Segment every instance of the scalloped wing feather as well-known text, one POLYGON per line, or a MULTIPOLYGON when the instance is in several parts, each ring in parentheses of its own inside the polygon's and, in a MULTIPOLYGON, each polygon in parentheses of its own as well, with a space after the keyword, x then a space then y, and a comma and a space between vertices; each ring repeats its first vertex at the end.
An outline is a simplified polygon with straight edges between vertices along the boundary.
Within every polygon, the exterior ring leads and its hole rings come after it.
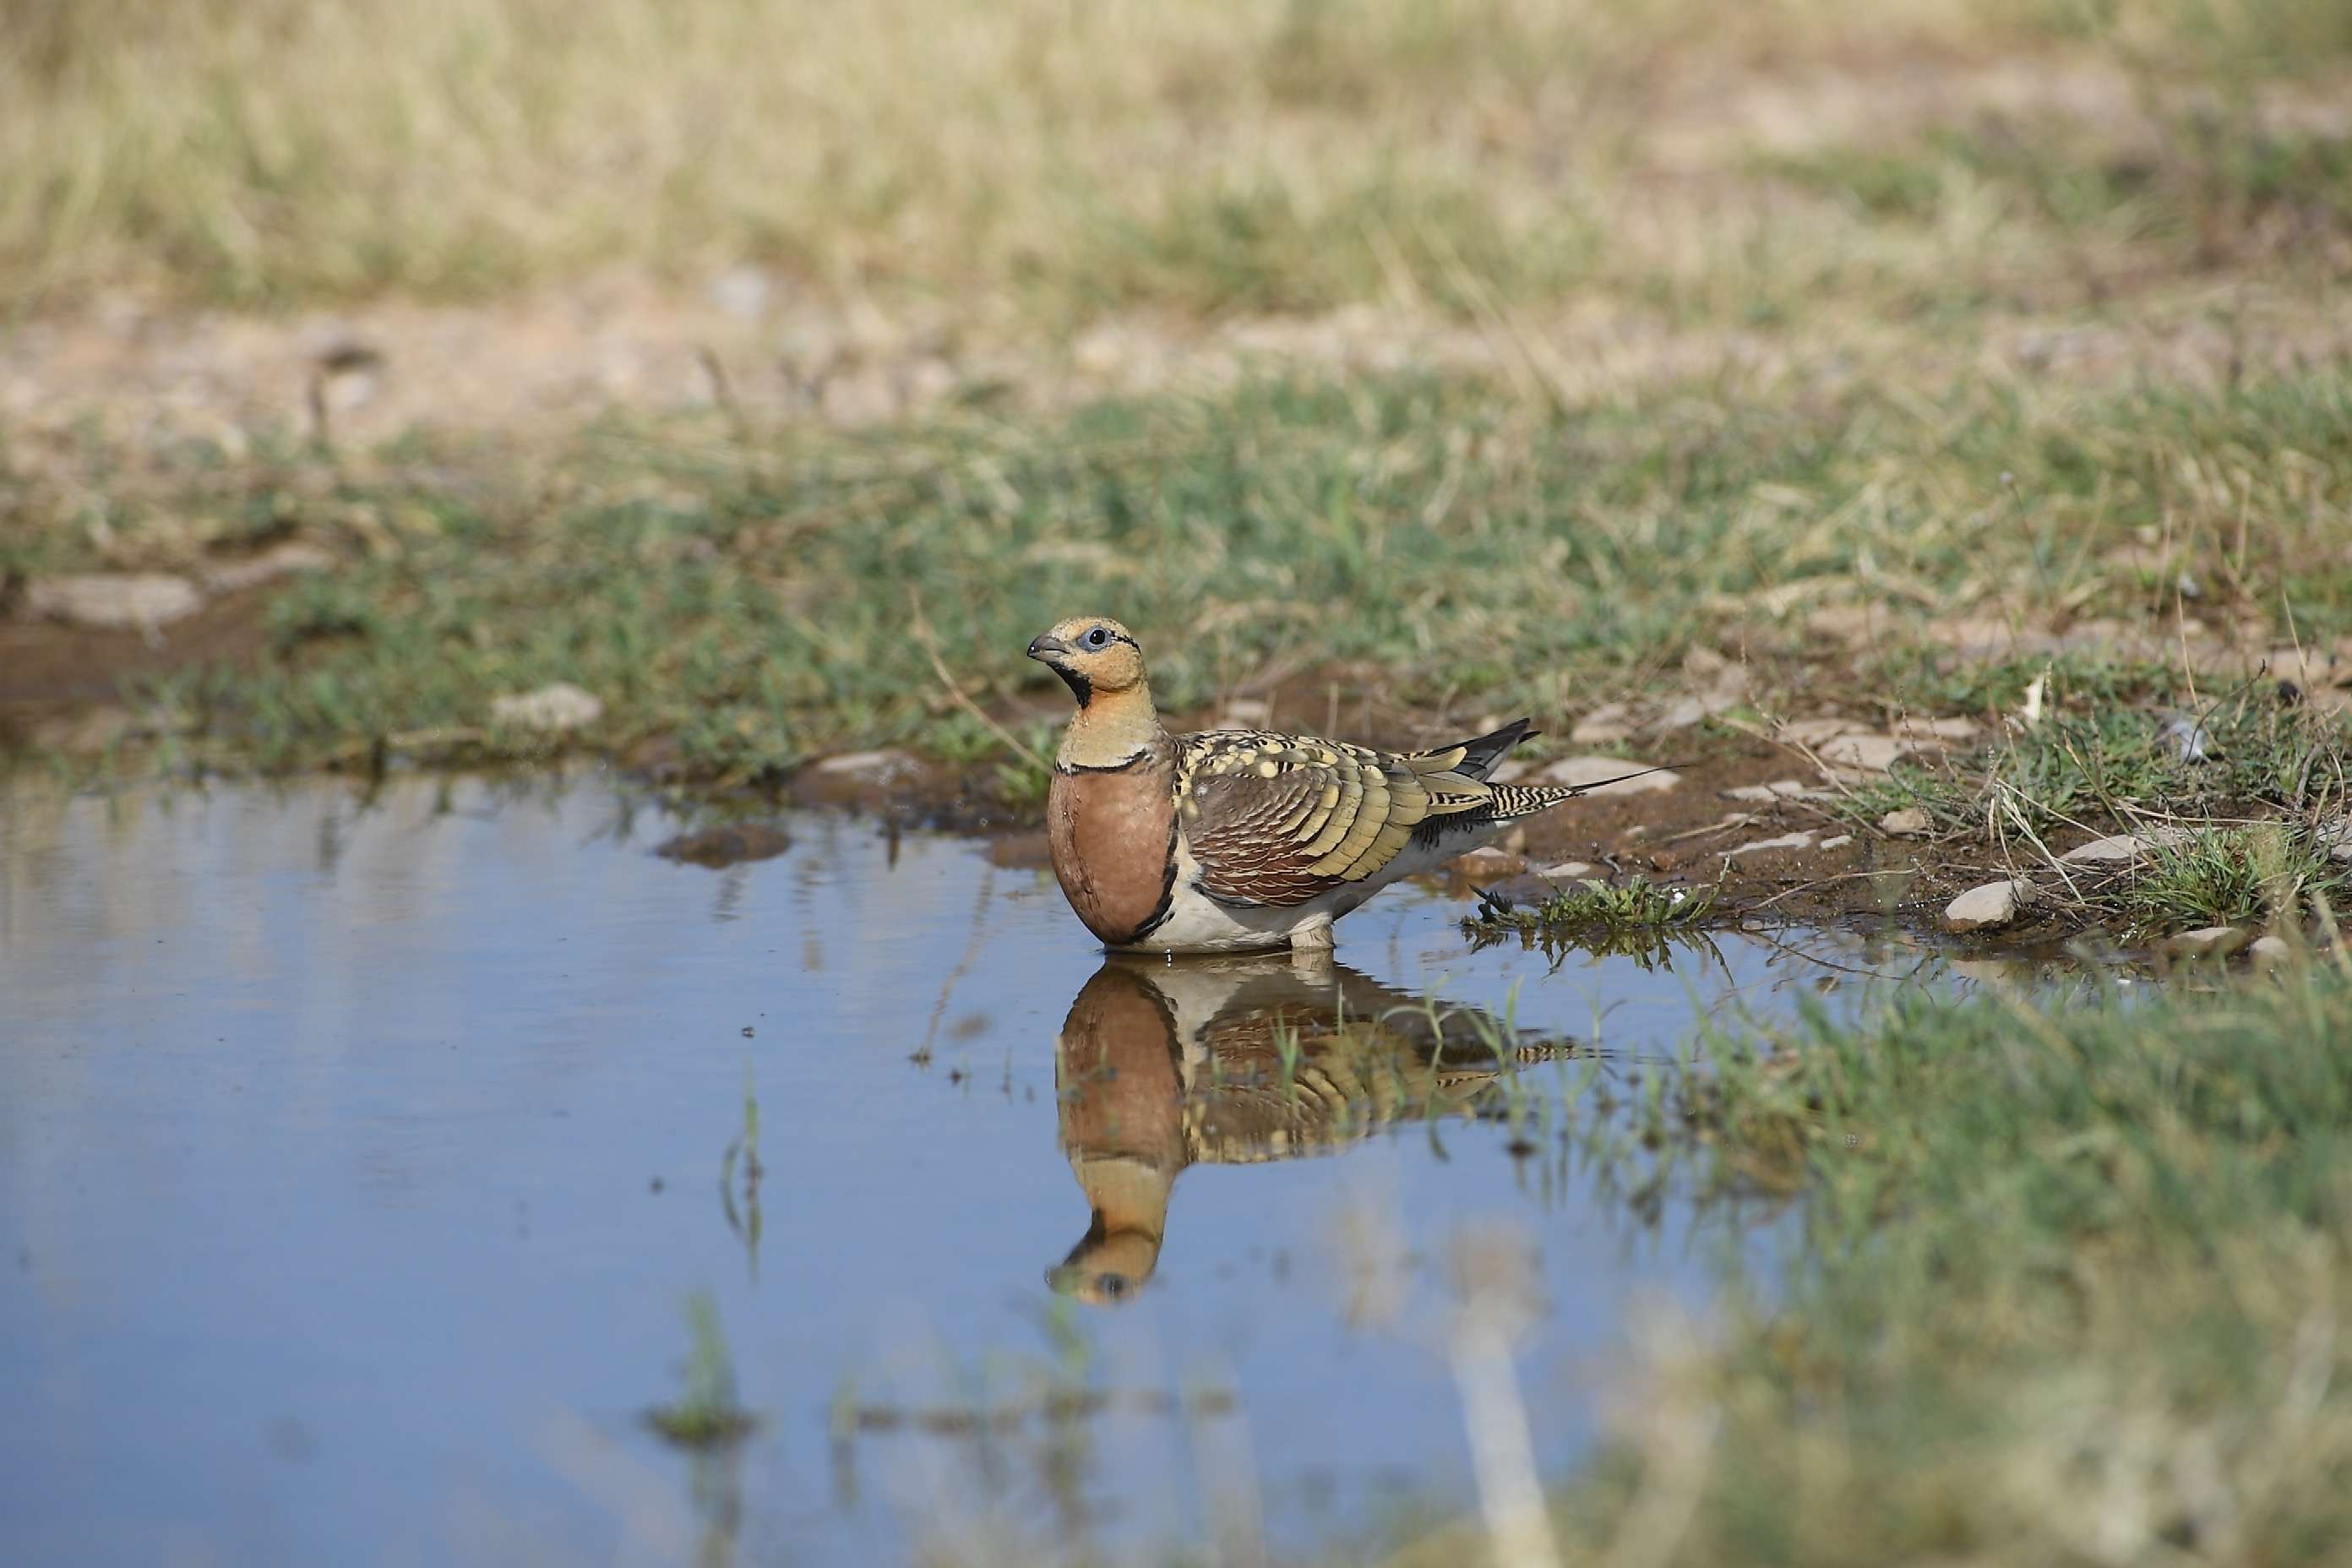
POLYGON ((1508 746, 1492 747, 1466 770, 1475 742, 1423 752, 1395 753, 1339 742, 1257 731, 1219 731, 1188 737, 1182 743, 1176 783, 1181 822, 1206 893, 1225 902, 1280 907, 1307 902, 1332 889, 1375 877, 1410 844, 1415 829, 1433 818, 1471 814, 1477 819, 1505 819, 1526 812, 1497 809, 1507 793, 1515 805, 1529 795, 1546 797, 1540 810, 1574 792, 1491 786, 1480 776, 1508 746))

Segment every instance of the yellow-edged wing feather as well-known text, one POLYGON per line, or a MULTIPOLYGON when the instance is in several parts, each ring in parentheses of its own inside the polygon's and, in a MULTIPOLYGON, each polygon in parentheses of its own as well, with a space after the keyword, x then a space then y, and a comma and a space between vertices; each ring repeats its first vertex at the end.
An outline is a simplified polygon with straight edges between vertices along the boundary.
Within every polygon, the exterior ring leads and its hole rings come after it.
POLYGON ((1428 753, 1393 753, 1338 742, 1254 731, 1219 731, 1189 737, 1182 744, 1177 781, 1181 823, 1205 891, 1224 902, 1281 907, 1306 902, 1337 887, 1373 878, 1405 847, 1415 826, 1434 816, 1477 809, 1491 801, 1492 786, 1456 771, 1467 753, 1460 745, 1428 753))

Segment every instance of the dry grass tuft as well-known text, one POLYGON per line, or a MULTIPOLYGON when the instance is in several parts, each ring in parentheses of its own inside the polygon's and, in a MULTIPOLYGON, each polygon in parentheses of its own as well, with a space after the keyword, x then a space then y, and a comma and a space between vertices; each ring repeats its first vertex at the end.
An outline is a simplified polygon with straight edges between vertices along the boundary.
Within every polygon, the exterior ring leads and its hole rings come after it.
MULTIPOLYGON (((2168 128, 2166 93, 2185 81, 2231 130, 2274 98, 2271 78, 2316 76, 2297 101, 2320 103, 2352 40, 2342 7, 2268 0, 2140 5, 2116 17, 2062 0, 1785 1, 1729 11, 1687 0, 1544 5, 1523 0, 1226 0, 1174 7, 1137 0, 741 5, 716 0, 422 0, 403 7, 318 5, 300 0, 7 0, 0 37, 0 268, 12 303, 53 301, 130 280, 208 300, 265 304, 397 292, 467 297, 621 264, 680 273, 755 260, 827 291, 896 290, 1063 320, 1123 303, 1218 312, 1395 300, 1459 312, 1599 287, 1686 309, 1751 313, 1795 309, 1827 281, 1930 283, 1955 264, 2011 271, 2070 224, 2017 201, 2032 170, 1930 181, 1930 221, 1908 230, 1801 180, 1756 179, 1748 153, 1785 145, 1791 117, 1886 156, 1904 156, 1919 114, 1965 121, 2019 91, 1979 68, 2007 55, 2032 99, 2105 136, 2144 141, 2153 113, 2167 199, 2221 212, 2294 161, 2230 169, 2168 128)), ((2092 214, 2091 251, 2136 240, 2135 218, 2092 214)), ((2042 113, 2011 128, 2039 146, 2042 113)))

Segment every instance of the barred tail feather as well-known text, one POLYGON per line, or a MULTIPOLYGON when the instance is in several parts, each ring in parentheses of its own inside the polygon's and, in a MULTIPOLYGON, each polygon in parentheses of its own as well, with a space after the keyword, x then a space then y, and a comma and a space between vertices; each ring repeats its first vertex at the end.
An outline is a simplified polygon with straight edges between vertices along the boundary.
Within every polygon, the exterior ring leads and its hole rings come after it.
POLYGON ((1506 784, 1493 786, 1489 814, 1496 820, 1514 820, 1543 812, 1577 797, 1591 786, 1561 786, 1506 784))

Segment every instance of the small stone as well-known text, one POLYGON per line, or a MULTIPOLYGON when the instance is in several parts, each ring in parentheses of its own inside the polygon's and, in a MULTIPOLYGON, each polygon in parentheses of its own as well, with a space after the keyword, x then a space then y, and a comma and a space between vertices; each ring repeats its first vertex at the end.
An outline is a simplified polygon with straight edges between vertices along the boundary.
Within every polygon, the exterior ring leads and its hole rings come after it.
POLYGON ((561 732, 583 727, 596 721, 604 710, 601 699, 569 682, 555 682, 529 692, 498 697, 491 703, 492 721, 550 732, 561 732))
POLYGON ((1491 877, 1513 874, 1522 869, 1525 864, 1519 857, 1490 846, 1470 850, 1456 858, 1453 864, 1454 870, 1467 877, 1491 877))
POLYGON ((1879 819, 1878 826, 1881 831, 1893 838, 1927 837, 1932 829, 1930 820, 1925 810, 1915 807, 1906 807, 1888 812, 1879 819))
POLYGON ((2021 879, 2007 879, 1979 886, 1956 897, 1947 907, 1942 919, 1947 930, 1958 934, 2004 926, 2014 921, 2034 896, 2031 884, 2021 879))
POLYGON ((1655 727, 1661 731, 1673 731, 1689 728, 1738 705, 1744 694, 1727 687, 1719 687, 1711 690, 1678 699, 1660 714, 1655 727))
POLYGON ((2267 971, 2287 967, 2293 961, 2294 950, 2286 941, 2275 934, 2257 938, 2247 949, 2249 960, 2255 967, 2267 971))
POLYGON ((1559 881, 1576 880, 1592 876, 1596 869, 1591 863, 1569 859, 1541 868, 1538 874, 1549 880, 1559 881))
POLYGON ((2175 760, 2186 763, 2196 763, 2209 760, 2216 753, 2213 738, 2207 728, 2191 718, 2181 716, 2169 720, 2159 733, 2158 742, 2175 760))
POLYGON ((2116 867, 2129 866, 2162 849, 2180 843, 2189 837, 2187 829, 2158 826, 2137 834, 2116 835, 2095 839, 2062 855, 2059 859, 2064 864, 2116 867))
POLYGON ((916 765, 911 754, 898 749, 882 749, 842 753, 822 759, 814 764, 814 771, 821 773, 843 775, 863 775, 887 778, 913 770, 916 765))
POLYGON ((2321 826, 2315 833, 2316 842, 2337 862, 2352 862, 2352 817, 2321 826))
POLYGON ((1602 704, 1581 718, 1571 727, 1569 737, 1572 743, 1586 745, 1604 744, 1627 740, 1634 731, 1631 704, 1621 701, 1602 704))
POLYGON ((1816 746, 1835 737, 1862 731, 1867 727, 1849 720, 1832 717, 1815 717, 1787 721, 1780 727, 1779 735, 1791 742, 1808 746, 1816 746))
POLYGON ((858 426, 879 423, 894 417, 900 412, 900 401, 891 377, 882 366, 866 366, 827 378, 818 395, 821 412, 828 421, 837 426, 858 426))
POLYGON ((1742 845, 1725 852, 1728 858, 1762 852, 1807 848, 1816 846, 1816 835, 1808 829, 1742 845))
POLYGON ((919 408, 944 401, 957 389, 960 378, 953 365, 943 358, 934 355, 921 358, 907 368, 903 377, 904 401, 910 406, 919 408))
POLYGON ((1817 847, 1825 851, 1841 848, 1853 842, 1853 836, 1850 834, 1843 834, 1822 840, 1817 847))
POLYGON ((2179 933, 2166 940, 2159 950, 2168 957, 2179 958, 2227 957, 2247 945, 2252 936, 2251 931, 2240 927, 2219 925, 2179 933))
POLYGON ((2272 674, 2280 680, 2291 682, 2305 693, 2335 686, 2347 674, 2347 666, 2334 652, 2321 648, 2286 647, 2273 649, 2264 662, 2272 674))
POLYGON ((2126 834, 2111 836, 2093 840, 2066 852, 2059 857, 2061 863, 2072 865, 2127 866, 2147 855, 2151 847, 2137 836, 2126 834))
POLYGON ((225 563, 205 574, 205 586, 216 595, 236 593, 287 574, 328 569, 335 563, 333 553, 318 545, 290 541, 242 560, 225 563))
POLYGON ((1975 738, 1982 729, 1979 721, 1964 717, 1927 718, 1909 716, 1895 726, 1896 733, 1919 744, 1939 742, 1962 742, 1975 738))
POLYGON ((1853 733, 1835 736, 1819 744, 1814 750, 1822 762, 1833 766, 1872 773, 1886 773, 1899 757, 1913 749, 1913 742, 1888 735, 1870 733, 1853 733))
POLYGON ((29 739, 34 751, 52 751, 76 756, 96 755, 138 733, 139 726, 131 714, 121 707, 106 705, 78 713, 47 719, 33 726, 29 739))
POLYGON ((1806 618, 1806 628, 1814 635, 1852 646, 1860 646, 1874 633, 1883 631, 1888 619, 1886 613, 1869 605, 1826 605, 1812 612, 1806 618))
POLYGON ((740 321, 755 321, 766 312, 773 292, 772 282, 765 271, 754 266, 740 265, 728 268, 711 279, 708 289, 710 300, 722 312, 740 321))
POLYGON ((719 826, 673 837, 654 850, 658 857, 717 869, 740 863, 773 858, 790 848, 793 840, 780 829, 759 822, 719 826))
POLYGON ((1538 775, 1547 784, 1582 787, 1591 795, 1632 795, 1670 790, 1681 784, 1682 775, 1670 770, 1643 771, 1649 765, 1638 761, 1605 756, 1582 756, 1556 760, 1538 775))
POLYGON ((1801 797, 1815 792, 1802 781, 1795 779, 1781 779, 1759 784, 1735 787, 1722 792, 1725 798, 1750 803, 1768 802, 1801 797))
POLYGON ((328 344, 313 359, 316 395, 328 412, 351 413, 365 406, 380 394, 387 366, 386 354, 371 344, 345 336, 328 344))
POLYGON ((180 576, 158 574, 94 574, 34 578, 25 589, 25 607, 33 615, 97 630, 152 629, 178 621, 202 607, 203 595, 194 584, 180 576))

